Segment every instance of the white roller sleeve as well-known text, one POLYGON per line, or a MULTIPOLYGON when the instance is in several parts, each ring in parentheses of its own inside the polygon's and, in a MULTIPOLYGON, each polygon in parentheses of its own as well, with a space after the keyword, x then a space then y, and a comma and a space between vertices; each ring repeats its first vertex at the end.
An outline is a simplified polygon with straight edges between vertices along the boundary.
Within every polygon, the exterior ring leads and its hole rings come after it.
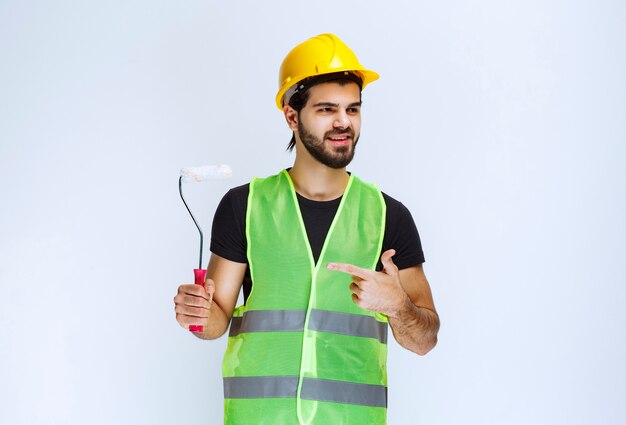
POLYGON ((208 180, 225 179, 232 177, 232 170, 228 165, 222 164, 218 165, 211 165, 196 167, 186 167, 181 169, 180 173, 183 182, 200 182, 208 180))

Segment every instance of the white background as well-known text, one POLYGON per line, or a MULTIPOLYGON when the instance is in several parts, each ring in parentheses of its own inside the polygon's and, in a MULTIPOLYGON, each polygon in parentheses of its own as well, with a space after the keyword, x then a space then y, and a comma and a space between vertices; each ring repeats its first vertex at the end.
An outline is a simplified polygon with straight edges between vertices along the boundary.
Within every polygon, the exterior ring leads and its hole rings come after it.
POLYGON ((427 259, 425 267, 442 321, 439 346, 424 358, 389 343, 389 424, 626 424, 626 345, 623 328, 626 323, 626 8, 624 1, 500 1, 388 2, 118 1, 0 1, 0 424, 218 424, 222 422, 221 361, 226 338, 211 342, 199 341, 175 323, 172 299, 180 282, 191 282, 197 255, 197 233, 177 194, 177 178, 180 167, 227 162, 236 172, 230 181, 204 183, 188 190, 189 201, 209 234, 212 213, 226 189, 292 165, 293 157, 284 150, 291 135, 274 104, 279 63, 294 45, 321 32, 336 32, 381 79, 365 89, 361 143, 351 171, 408 205, 418 226, 427 259))

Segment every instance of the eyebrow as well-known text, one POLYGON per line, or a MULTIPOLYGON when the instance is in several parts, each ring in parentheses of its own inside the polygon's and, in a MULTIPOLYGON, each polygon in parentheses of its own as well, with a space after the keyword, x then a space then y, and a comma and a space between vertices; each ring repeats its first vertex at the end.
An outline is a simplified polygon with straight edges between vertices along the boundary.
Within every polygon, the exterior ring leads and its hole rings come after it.
MULTIPOLYGON (((339 105, 340 104, 329 102, 320 102, 315 104, 314 103, 313 107, 338 107, 339 105)), ((362 101, 358 101, 360 102, 355 102, 348 105, 348 107, 362 106, 362 101)))

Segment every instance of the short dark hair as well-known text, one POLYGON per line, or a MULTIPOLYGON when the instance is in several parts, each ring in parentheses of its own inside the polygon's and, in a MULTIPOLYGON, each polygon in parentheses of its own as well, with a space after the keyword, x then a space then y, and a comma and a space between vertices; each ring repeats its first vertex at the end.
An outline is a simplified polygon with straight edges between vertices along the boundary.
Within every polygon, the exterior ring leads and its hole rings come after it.
MULTIPOLYGON (((309 89, 319 84, 330 82, 338 83, 339 85, 344 86, 352 82, 358 83, 360 89, 362 89, 362 81, 360 78, 356 82, 354 78, 348 78, 341 73, 337 73, 336 78, 328 75, 316 76, 306 79, 306 87, 304 90, 295 92, 288 101, 288 103, 299 115, 301 111, 307 103, 310 97, 309 89)), ((292 152, 296 144, 295 133, 292 133, 292 137, 288 145, 286 151, 292 152)))

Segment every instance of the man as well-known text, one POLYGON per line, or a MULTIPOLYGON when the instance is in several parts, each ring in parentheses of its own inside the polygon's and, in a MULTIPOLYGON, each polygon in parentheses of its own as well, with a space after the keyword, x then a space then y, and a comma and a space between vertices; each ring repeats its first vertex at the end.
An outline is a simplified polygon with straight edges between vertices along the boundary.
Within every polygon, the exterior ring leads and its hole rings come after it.
POLYGON ((387 393, 386 382, 387 323, 400 345, 422 356, 436 345, 439 320, 422 266, 424 260, 417 230, 408 210, 400 203, 345 170, 354 155, 360 133, 361 90, 379 75, 363 68, 350 48, 332 34, 322 34, 295 47, 283 61, 276 101, 293 133, 289 148, 297 150, 293 167, 276 175, 233 189, 222 200, 214 218, 210 258, 205 286, 181 284, 175 299, 177 321, 184 327, 203 325, 202 339, 214 339, 224 334, 230 324, 229 343, 223 364, 225 407, 225 424, 384 424, 386 420, 387 393), (243 282, 244 305, 234 308, 243 282))

